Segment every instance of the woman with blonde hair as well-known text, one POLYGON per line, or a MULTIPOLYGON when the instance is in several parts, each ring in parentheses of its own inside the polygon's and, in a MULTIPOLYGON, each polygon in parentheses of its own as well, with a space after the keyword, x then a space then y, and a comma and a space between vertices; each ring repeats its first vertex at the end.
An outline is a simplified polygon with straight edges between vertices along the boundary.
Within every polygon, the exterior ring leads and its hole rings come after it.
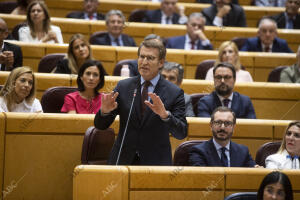
POLYGON ((49 13, 46 4, 42 1, 34 1, 29 4, 29 5, 27 9, 27 22, 28 26, 21 27, 19 30, 19 39, 20 41, 29 42, 34 42, 55 43, 63 43, 63 40, 60 28, 57 26, 51 25, 49 13))
POLYGON ((39 100, 35 98, 35 77, 33 72, 30 68, 26 67, 19 67, 11 71, 4 86, 0 92, 0 112, 43 112, 39 100))
MULTIPOLYGON (((219 50, 218 57, 215 63, 215 66, 219 64, 221 62, 227 62, 231 64, 235 67, 236 71, 236 82, 253 82, 253 80, 249 72, 245 70, 242 69, 241 66, 239 55, 239 51, 238 48, 234 42, 230 41, 225 41, 220 45, 219 50)), ((213 73, 213 68, 212 66, 207 72, 205 80, 214 80, 213 73)))
POLYGON ((81 65, 87 60, 91 60, 92 58, 92 53, 91 48, 89 43, 82 34, 75 34, 70 38, 67 56, 62 60, 58 62, 55 72, 56 73, 73 74, 77 74, 81 65))
POLYGON ((277 153, 269 156, 267 157, 265 162, 266 164, 266 168, 277 169, 300 169, 300 163, 299 159, 300 155, 300 121, 294 121, 289 124, 284 134, 282 142, 280 147, 277 153))

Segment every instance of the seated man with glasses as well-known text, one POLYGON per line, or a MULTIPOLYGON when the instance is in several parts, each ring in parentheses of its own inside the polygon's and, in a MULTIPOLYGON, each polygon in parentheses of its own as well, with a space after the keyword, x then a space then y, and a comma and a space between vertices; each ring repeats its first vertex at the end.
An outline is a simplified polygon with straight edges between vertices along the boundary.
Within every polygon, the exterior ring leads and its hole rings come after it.
POLYGON ((210 117, 214 109, 220 106, 224 106, 232 109, 238 119, 239 118, 256 119, 256 115, 251 101, 249 97, 233 91, 234 86, 236 79, 236 73, 235 69, 233 65, 229 63, 221 62, 215 66, 213 70, 214 82, 215 91, 204 97, 199 100, 198 105, 198 117, 210 117))
POLYGON ((207 38, 204 33, 204 28, 206 21, 206 20, 201 13, 193 13, 189 16, 188 23, 186 24, 186 28, 187 32, 186 35, 174 37, 170 37, 167 41, 166 48, 182 49, 189 50, 212 50, 213 48, 210 42, 207 38))
POLYGON ((232 142, 231 140, 236 122, 236 117, 234 112, 230 108, 226 107, 217 107, 213 112, 211 116, 210 126, 213 134, 213 138, 208 141, 199 144, 192 147, 189 153, 189 161, 190 165, 195 166, 211 166, 234 167, 258 167, 253 160, 249 152, 248 147, 232 142))

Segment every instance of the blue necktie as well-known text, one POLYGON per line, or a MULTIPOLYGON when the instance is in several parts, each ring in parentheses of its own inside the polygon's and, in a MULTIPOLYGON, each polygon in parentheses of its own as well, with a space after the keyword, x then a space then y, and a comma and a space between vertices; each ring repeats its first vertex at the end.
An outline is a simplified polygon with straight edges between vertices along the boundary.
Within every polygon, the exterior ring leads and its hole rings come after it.
POLYGON ((221 160, 222 166, 227 167, 228 167, 228 159, 225 153, 226 149, 227 148, 223 147, 221 149, 221 160))
POLYGON ((287 24, 286 28, 289 29, 293 29, 293 21, 294 20, 290 19, 287 21, 287 24))

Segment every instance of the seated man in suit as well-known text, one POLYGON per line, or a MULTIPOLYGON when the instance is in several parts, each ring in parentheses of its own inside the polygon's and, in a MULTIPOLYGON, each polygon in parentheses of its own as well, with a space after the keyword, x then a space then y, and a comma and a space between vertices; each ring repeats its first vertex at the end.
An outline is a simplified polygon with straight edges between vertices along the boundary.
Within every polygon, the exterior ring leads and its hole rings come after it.
POLYGON ((238 167, 257 167, 251 156, 249 152, 248 147, 232 142, 231 140, 236 122, 236 117, 234 112, 230 108, 226 107, 217 107, 213 112, 211 116, 210 125, 213 136, 213 138, 208 141, 199 144, 192 147, 189 153, 189 161, 190 165, 195 166, 209 166, 238 167))
POLYGON ((279 14, 272 17, 276 22, 278 28, 293 29, 300 29, 300 15, 298 12, 298 11, 300 7, 300 0, 287 0, 285 4, 285 12, 283 12, 279 14))
POLYGON ((206 25, 223 26, 242 27, 246 27, 246 19, 244 11, 242 7, 236 4, 234 4, 229 0, 213 0, 215 1, 210 7, 202 9, 202 13, 206 19, 206 25))
POLYGON ((1 18, 0 19, 0 71, 10 71, 15 68, 23 65, 23 61, 22 52, 20 47, 14 44, 6 42, 4 40, 8 35, 8 30, 6 22, 1 18))
POLYGON ((184 24, 187 22, 187 18, 184 13, 184 7, 182 6, 178 6, 179 14, 176 13, 177 5, 177 0, 162 0, 161 5, 161 9, 154 10, 150 10, 146 12, 144 18, 143 17, 143 22, 153 23, 168 24, 184 24))
MULTIPOLYGON (((165 62, 163 67, 160 73, 161 73, 162 77, 180 87, 181 84, 183 79, 184 74, 184 70, 182 66, 180 64, 173 62, 165 62)), ((188 94, 184 93, 185 104, 186 108, 185 116, 188 117, 195 117, 191 100, 191 98, 188 94)))
POLYGON ((85 0, 83 1, 83 5, 84 11, 82 12, 80 11, 76 12, 72 12, 70 13, 65 17, 70 18, 82 19, 89 20, 104 20, 104 15, 100 13, 97 12, 98 7, 99 3, 99 1, 97 0, 85 0))
POLYGON ((198 103, 198 117, 210 117, 212 113, 217 107, 222 106, 228 107, 232 109, 235 114, 236 118, 242 118, 255 119, 256 115, 251 101, 249 97, 242 95, 237 92, 233 92, 233 90, 236 78, 236 70, 232 64, 228 63, 221 62, 214 67, 213 71, 214 83, 215 91, 214 91, 208 95, 201 98, 198 103))
POLYGON ((105 17, 107 30, 108 32, 103 34, 95 39, 95 41, 93 44, 98 45, 102 45, 121 46, 136 46, 135 42, 133 38, 127 35, 122 33, 125 26, 125 17, 121 11, 119 10, 110 10, 106 15, 105 17))
POLYGON ((167 40, 167 43, 166 48, 184 49, 187 50, 195 49, 200 50, 200 49, 209 50, 213 50, 212 46, 210 42, 207 38, 204 33, 205 19, 201 13, 192 13, 189 17, 188 22, 186 25, 187 32, 186 35, 176 37, 172 37, 167 40))
POLYGON ((280 82, 289 83, 300 83, 300 44, 297 51, 296 59, 297 57, 297 63, 292 65, 292 66, 287 67, 281 71, 280 78, 280 82))
POLYGON ((257 37, 249 38, 246 41, 244 45, 241 49, 241 51, 265 52, 276 52, 289 53, 293 53, 291 49, 288 46, 287 42, 284 40, 277 37, 277 27, 276 23, 273 19, 265 17, 260 20, 258 30, 257 37))

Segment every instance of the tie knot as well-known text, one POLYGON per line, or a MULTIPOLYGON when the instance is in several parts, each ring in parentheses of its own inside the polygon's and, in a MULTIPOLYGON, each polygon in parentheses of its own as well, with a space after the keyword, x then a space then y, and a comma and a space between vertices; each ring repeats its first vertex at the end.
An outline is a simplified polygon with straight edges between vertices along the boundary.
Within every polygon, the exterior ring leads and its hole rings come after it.
POLYGON ((148 88, 151 84, 152 86, 151 81, 146 81, 143 83, 143 87, 146 88, 148 88))
POLYGON ((223 103, 225 107, 228 107, 230 100, 231 99, 223 99, 223 103))
POLYGON ((222 153, 225 153, 226 151, 226 147, 222 147, 221 150, 222 153))
POLYGON ((264 52, 269 52, 270 51, 270 47, 269 46, 265 46, 264 50, 266 51, 264 52))

